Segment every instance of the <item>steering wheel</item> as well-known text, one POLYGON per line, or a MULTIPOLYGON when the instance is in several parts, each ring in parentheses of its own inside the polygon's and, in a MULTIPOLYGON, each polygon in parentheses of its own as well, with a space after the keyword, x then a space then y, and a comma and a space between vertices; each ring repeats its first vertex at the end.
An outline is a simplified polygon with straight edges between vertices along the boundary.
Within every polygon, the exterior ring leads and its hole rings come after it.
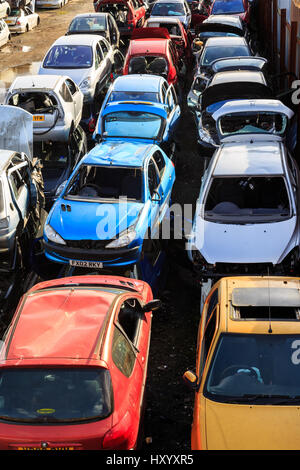
POLYGON ((220 377, 220 381, 224 379, 228 376, 233 375, 240 369, 244 369, 248 371, 248 369, 250 373, 249 375, 256 378, 257 379, 258 377, 256 371, 251 367, 248 366, 250 365, 240 364, 236 364, 238 365, 233 365, 226 368, 222 373, 220 377))

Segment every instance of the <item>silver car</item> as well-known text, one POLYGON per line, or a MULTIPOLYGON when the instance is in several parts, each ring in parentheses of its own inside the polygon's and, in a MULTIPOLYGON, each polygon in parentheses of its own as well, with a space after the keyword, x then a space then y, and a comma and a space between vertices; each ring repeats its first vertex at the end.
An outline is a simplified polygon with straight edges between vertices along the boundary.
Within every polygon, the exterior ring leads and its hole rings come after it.
POLYGON ((114 59, 114 52, 112 47, 105 38, 97 35, 91 35, 82 34, 78 35, 63 36, 57 39, 46 54, 39 69, 39 75, 67 75, 78 85, 84 96, 84 103, 92 102, 102 91, 106 87, 110 80, 110 76, 114 59))
POLYGON ((16 78, 9 89, 5 99, 5 104, 20 107, 29 112, 33 115, 34 141, 54 141, 67 142, 70 136, 80 123, 82 115, 83 99, 83 94, 71 78, 67 76, 47 75, 30 75, 16 78))

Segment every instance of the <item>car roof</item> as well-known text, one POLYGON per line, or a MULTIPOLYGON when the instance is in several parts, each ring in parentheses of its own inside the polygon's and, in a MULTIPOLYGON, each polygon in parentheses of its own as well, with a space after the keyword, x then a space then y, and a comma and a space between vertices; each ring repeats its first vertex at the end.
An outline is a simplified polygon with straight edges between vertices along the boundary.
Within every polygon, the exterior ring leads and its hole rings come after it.
POLYGON ((168 46, 170 40, 163 38, 143 38, 139 39, 134 39, 130 41, 128 51, 128 55, 135 54, 152 55, 157 53, 161 54, 165 54, 167 50, 168 46))
POLYGON ((117 277, 115 282, 114 276, 73 276, 75 277, 43 282, 34 287, 23 297, 21 305, 13 321, 13 332, 6 345, 6 360, 26 359, 30 360, 42 358, 54 361, 64 360, 99 359, 99 354, 95 354, 99 349, 102 343, 99 339, 113 306, 118 298, 132 290, 137 294, 141 292, 143 282, 132 280, 133 289, 127 288, 127 283, 130 279, 117 277))
POLYGON ((213 171, 213 175, 218 177, 223 176, 236 176, 259 175, 263 176, 270 175, 284 175, 284 170, 282 156, 281 146, 280 142, 267 141, 269 142, 260 142, 233 143, 223 144, 220 148, 216 156, 216 162, 213 171))
POLYGON ((51 48, 52 46, 61 45, 87 45, 92 46, 95 42, 104 39, 100 36, 98 35, 88 34, 90 35, 82 34, 76 35, 62 36, 57 39, 52 45, 51 48))
MULTIPOLYGON (((219 298, 223 299, 220 305, 220 316, 219 331, 223 332, 232 333, 265 334, 269 334, 269 318, 267 321, 261 320, 250 320, 234 319, 232 305, 242 304, 249 297, 255 299, 255 304, 259 304, 259 300, 265 294, 268 299, 266 303, 272 304, 272 300, 281 295, 282 295, 284 307, 290 300, 291 306, 299 294, 300 286, 300 277, 262 276, 248 276, 236 277, 223 278, 219 283, 220 293, 219 298), (250 289, 248 293, 246 289, 250 289)), ((283 320, 271 321, 272 334, 300 334, 300 320, 288 318, 286 321, 283 320)))
POLYGON ((245 46, 249 47, 245 38, 241 37, 211 37, 213 38, 208 38, 205 44, 205 48, 210 47, 214 47, 219 46, 217 47, 224 46, 222 47, 233 46, 245 46))
POLYGON ((134 91, 155 92, 159 92, 161 83, 165 81, 164 78, 157 75, 143 74, 131 74, 125 75, 115 78, 117 79, 113 82, 113 91, 134 91))
POLYGON ((247 82, 260 83, 266 85, 265 77, 263 73, 259 71, 242 71, 234 70, 236 71, 231 71, 217 72, 213 77, 209 85, 210 86, 218 85, 223 83, 236 82, 247 82))
POLYGON ((101 165, 107 166, 112 165, 126 167, 135 167, 142 168, 144 161, 147 157, 152 146, 151 144, 135 142, 118 141, 114 140, 115 141, 105 141, 97 145, 81 160, 80 164, 101 165))
POLYGON ((11 86, 11 89, 17 89, 21 88, 24 89, 28 89, 41 88, 47 90, 53 90, 64 76, 58 75, 28 75, 24 76, 17 76, 11 86))
POLYGON ((210 15, 208 18, 203 21, 204 24, 211 23, 219 23, 231 25, 242 28, 242 25, 241 20, 239 16, 221 15, 210 15))

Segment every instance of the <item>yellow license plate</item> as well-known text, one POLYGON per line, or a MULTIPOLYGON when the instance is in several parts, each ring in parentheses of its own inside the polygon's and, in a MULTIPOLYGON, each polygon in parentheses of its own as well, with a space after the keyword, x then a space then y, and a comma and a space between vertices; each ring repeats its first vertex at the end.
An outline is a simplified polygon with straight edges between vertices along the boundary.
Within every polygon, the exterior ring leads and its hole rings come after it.
POLYGON ((65 450, 67 451, 74 450, 74 447, 44 447, 46 448, 38 447, 18 447, 18 450, 28 451, 37 450, 52 450, 61 451, 65 450))
POLYGON ((14 22, 10 20, 6 20, 6 22, 5 20, 6 24, 11 24, 14 22))
POLYGON ((45 120, 45 117, 43 116, 34 115, 33 117, 33 121, 37 121, 40 122, 45 120))

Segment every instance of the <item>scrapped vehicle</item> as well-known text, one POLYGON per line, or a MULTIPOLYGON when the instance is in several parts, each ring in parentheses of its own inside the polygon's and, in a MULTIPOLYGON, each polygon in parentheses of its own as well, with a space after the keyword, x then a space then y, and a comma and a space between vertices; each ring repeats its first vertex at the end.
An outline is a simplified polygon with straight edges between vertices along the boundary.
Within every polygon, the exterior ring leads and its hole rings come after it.
POLYGON ((67 142, 75 129, 77 128, 81 120, 83 101, 83 94, 73 80, 67 76, 55 75, 30 75, 17 77, 12 84, 9 89, 5 99, 6 104, 19 107, 27 111, 32 114, 34 134, 34 141, 52 141, 67 142))
POLYGON ((161 307, 161 302, 154 299, 150 288, 145 282, 123 277, 93 275, 63 278, 39 283, 24 294, 8 329, 1 349, 0 390, 1 401, 0 448, 14 450, 124 450, 137 449, 141 443, 146 381, 151 332, 152 312, 161 307))
POLYGON ((154 17, 146 19, 145 27, 150 28, 163 28, 167 29, 169 34, 177 49, 178 53, 180 59, 184 61, 189 65, 191 63, 192 57, 190 44, 190 40, 185 29, 179 19, 175 17, 154 17))
POLYGON ((24 263, 28 263, 34 240, 39 232, 43 220, 42 211, 44 205, 43 182, 41 171, 38 160, 34 158, 32 149, 33 135, 32 115, 21 109, 14 107, 2 105, 1 110, 0 143, 1 163, 0 186, 1 190, 0 215, 0 272, 11 272, 17 269, 21 269, 24 263), (17 127, 19 133, 15 132, 17 127))
POLYGON ((39 25, 40 21, 39 15, 30 8, 26 6, 23 8, 12 8, 9 16, 4 19, 9 28, 10 32, 15 33, 25 33, 39 25))
POLYGON ((214 0, 211 9, 211 15, 222 15, 226 14, 231 15, 236 15, 240 17, 242 21, 246 23, 250 23, 251 9, 251 1, 247 0, 214 0))
POLYGON ((0 19, 0 47, 6 44, 11 38, 11 34, 7 25, 3 19, 0 19))
POLYGON ((174 16, 178 18, 181 22, 187 31, 190 27, 191 23, 191 11, 188 4, 185 0, 157 0, 153 6, 151 10, 150 18, 153 17, 161 17, 174 16))
POLYGON ((87 152, 87 137, 80 125, 71 134, 68 142, 50 141, 34 142, 33 148, 35 157, 40 159, 41 169, 44 183, 45 209, 49 211, 60 192, 60 187, 69 177, 80 160, 84 157, 87 152))
POLYGON ((83 34, 97 34, 104 37, 112 46, 114 48, 119 48, 120 38, 120 34, 116 22, 114 18, 111 14, 107 13, 87 13, 81 14, 75 16, 71 22, 68 29, 66 35, 83 34))
POLYGON ((188 105, 191 109, 198 106, 199 98, 201 94, 209 84, 212 78, 216 73, 234 71, 254 71, 263 72, 264 75, 267 76, 266 70, 268 62, 267 59, 255 56, 245 57, 237 57, 221 59, 218 59, 212 63, 210 67, 206 72, 206 76, 204 78, 200 71, 197 71, 195 75, 189 92, 187 98, 188 105))
POLYGON ((167 30, 162 28, 142 28, 134 34, 134 38, 130 41, 124 65, 123 74, 145 74, 158 75, 164 77, 170 85, 177 86, 180 78, 180 74, 183 65, 180 59, 176 48, 167 30))
POLYGON ((300 437, 298 423, 299 399, 299 341, 300 337, 299 320, 300 299, 299 294, 299 277, 266 276, 262 277, 247 276, 239 277, 225 277, 214 285, 205 301, 198 332, 196 364, 196 373, 190 370, 184 373, 184 380, 195 393, 194 409, 191 436, 191 449, 196 450, 288 450, 298 450, 300 437), (289 423, 285 427, 281 423, 289 423))
POLYGON ((218 15, 214 15, 196 26, 196 36, 193 41, 192 48, 193 54, 194 52, 196 56, 203 47, 203 46, 209 38, 218 37, 245 37, 249 43, 250 39, 250 36, 239 18, 230 16, 226 17, 221 16, 222 21, 218 21, 218 15))
POLYGON ((11 7, 9 3, 5 0, 0 0, 0 18, 4 18, 10 15, 11 9, 11 7))
POLYGON ((213 0, 187 0, 187 2, 191 11, 192 18, 191 19, 191 31, 194 35, 195 33, 195 28, 197 28, 197 25, 200 24, 210 16, 210 9, 213 0))
POLYGON ((284 143, 293 112, 277 100, 241 100, 227 103, 214 113, 221 146, 215 153, 203 177, 191 234, 189 241, 188 255, 200 277, 213 278, 230 274, 287 274, 294 271, 299 264, 299 215, 297 209, 299 202, 299 169, 284 143))
POLYGON ((114 17, 118 27, 121 37, 130 37, 133 31, 137 28, 142 27, 145 21, 146 15, 146 11, 145 6, 141 0, 99 0, 94 3, 94 7, 96 12, 108 12, 114 17))
POLYGON ((103 36, 81 34, 79 35, 63 36, 57 39, 46 54, 39 69, 39 74, 44 75, 67 75, 74 81, 84 95, 84 103, 92 102, 98 98, 109 82, 112 69, 114 54, 113 48, 103 36))
POLYGON ((171 161, 158 146, 143 142, 114 140, 115 141, 105 141, 93 148, 80 162, 66 184, 60 196, 51 209, 44 228, 44 244, 46 257, 55 262, 81 267, 99 269, 118 266, 123 268, 138 263, 143 254, 145 246, 144 239, 158 237, 164 218, 169 216, 168 212, 172 189, 175 179, 175 169, 171 161), (84 225, 82 221, 82 214, 84 214, 84 225))
POLYGON ((220 143, 218 134, 216 128, 216 122, 212 115, 227 102, 242 99, 246 100, 253 99, 273 98, 273 91, 267 82, 263 72, 253 71, 228 71, 226 72, 220 72, 215 74, 209 84, 199 97, 196 107, 192 103, 190 108, 194 116, 198 131, 198 143, 201 148, 205 148, 213 151, 220 143))
POLYGON ((41 9, 46 8, 48 9, 53 8, 61 8, 68 3, 69 0, 35 0, 36 7, 41 9))

